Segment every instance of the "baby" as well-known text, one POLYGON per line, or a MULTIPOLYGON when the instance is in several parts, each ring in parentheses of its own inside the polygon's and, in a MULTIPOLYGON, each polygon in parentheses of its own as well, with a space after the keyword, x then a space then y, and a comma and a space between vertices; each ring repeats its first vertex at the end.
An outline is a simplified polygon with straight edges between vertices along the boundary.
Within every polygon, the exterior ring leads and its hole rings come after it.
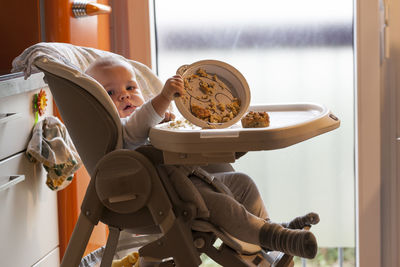
MULTIPOLYGON (((259 245, 265 249, 281 251, 291 255, 307 258, 314 258, 317 252, 317 243, 314 235, 309 231, 301 229, 308 225, 319 223, 318 214, 312 213, 296 218, 289 223, 279 224, 270 222, 267 212, 257 187, 251 178, 244 173, 236 172, 225 172, 213 174, 222 184, 230 194, 224 194, 216 191, 201 179, 194 176, 189 177, 202 196, 210 212, 208 220, 242 241, 259 245)), ((100 83, 110 96, 118 111, 123 127, 124 148, 135 149, 147 142, 150 128, 163 121, 174 119, 174 115, 166 111, 175 97, 183 94, 183 82, 181 76, 175 75, 167 80, 160 93, 146 103, 136 80, 135 73, 131 65, 122 59, 108 57, 98 59, 87 68, 86 73, 100 83)))

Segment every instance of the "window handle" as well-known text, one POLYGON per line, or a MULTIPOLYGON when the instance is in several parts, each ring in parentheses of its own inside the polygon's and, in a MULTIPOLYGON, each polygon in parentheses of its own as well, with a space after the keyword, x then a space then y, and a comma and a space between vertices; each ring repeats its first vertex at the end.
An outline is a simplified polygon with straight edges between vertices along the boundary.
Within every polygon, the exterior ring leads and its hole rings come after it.
POLYGON ((102 14, 107 14, 111 13, 111 7, 107 5, 99 4, 94 2, 82 1, 74 1, 72 4, 72 12, 74 16, 74 17, 79 18, 88 16, 92 16, 102 14))

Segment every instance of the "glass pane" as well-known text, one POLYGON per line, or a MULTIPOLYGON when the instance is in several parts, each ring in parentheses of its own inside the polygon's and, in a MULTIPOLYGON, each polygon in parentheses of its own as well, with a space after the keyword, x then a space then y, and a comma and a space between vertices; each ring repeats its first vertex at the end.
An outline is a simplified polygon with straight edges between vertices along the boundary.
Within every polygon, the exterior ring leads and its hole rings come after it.
POLYGON ((302 1, 292 0, 276 1, 264 0, 232 1, 222 0, 184 1, 174 0, 164 1, 156 0, 157 53, 158 71, 161 78, 165 79, 174 74, 177 68, 182 65, 205 59, 215 59, 224 61, 236 67, 245 77, 250 86, 253 104, 308 102, 323 104, 333 111, 342 121, 339 129, 284 149, 249 153, 234 164, 235 169, 248 173, 258 185, 272 219, 277 222, 287 221, 294 217, 313 211, 320 213, 321 223, 312 229, 317 237, 320 247, 354 247, 355 233, 354 185, 355 181, 354 158, 354 109, 352 28, 353 1, 343 0, 308 0, 302 1))

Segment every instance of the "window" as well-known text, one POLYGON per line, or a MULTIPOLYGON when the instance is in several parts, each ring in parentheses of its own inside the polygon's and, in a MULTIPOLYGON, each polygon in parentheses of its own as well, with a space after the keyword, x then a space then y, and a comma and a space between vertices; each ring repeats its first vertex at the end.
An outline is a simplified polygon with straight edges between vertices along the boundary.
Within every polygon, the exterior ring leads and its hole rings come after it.
MULTIPOLYGON (((321 257, 329 257, 329 253, 339 248, 350 248, 345 250, 345 258, 354 266, 355 225, 354 112, 353 41, 353 1, 313 0, 262 1, 250 0, 245 2, 221 0, 187 1, 172 0, 166 1, 155 0, 155 8, 157 59, 158 74, 164 80, 173 74, 179 66, 204 59, 215 59, 227 62, 237 68, 246 78, 252 92, 252 104, 307 102, 313 102, 325 105, 341 119, 341 127, 334 131, 281 150, 258 152, 250 152, 234 164, 235 169, 248 173, 256 182, 262 194, 272 220, 282 222, 311 211, 319 212, 322 222, 313 228, 319 243, 321 257)), ((332 261, 341 260, 336 255, 332 261)))

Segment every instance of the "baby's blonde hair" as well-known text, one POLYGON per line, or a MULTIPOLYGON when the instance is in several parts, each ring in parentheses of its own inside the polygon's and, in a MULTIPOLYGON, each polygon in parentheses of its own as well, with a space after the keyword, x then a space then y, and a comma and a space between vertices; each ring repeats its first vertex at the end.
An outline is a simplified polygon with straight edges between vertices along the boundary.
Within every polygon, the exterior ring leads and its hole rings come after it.
POLYGON ((105 68, 111 66, 120 65, 124 65, 129 68, 132 72, 136 76, 134 69, 132 66, 126 59, 118 57, 112 56, 109 56, 105 57, 100 57, 90 64, 85 71, 85 74, 92 76, 93 72, 101 68, 105 68))

